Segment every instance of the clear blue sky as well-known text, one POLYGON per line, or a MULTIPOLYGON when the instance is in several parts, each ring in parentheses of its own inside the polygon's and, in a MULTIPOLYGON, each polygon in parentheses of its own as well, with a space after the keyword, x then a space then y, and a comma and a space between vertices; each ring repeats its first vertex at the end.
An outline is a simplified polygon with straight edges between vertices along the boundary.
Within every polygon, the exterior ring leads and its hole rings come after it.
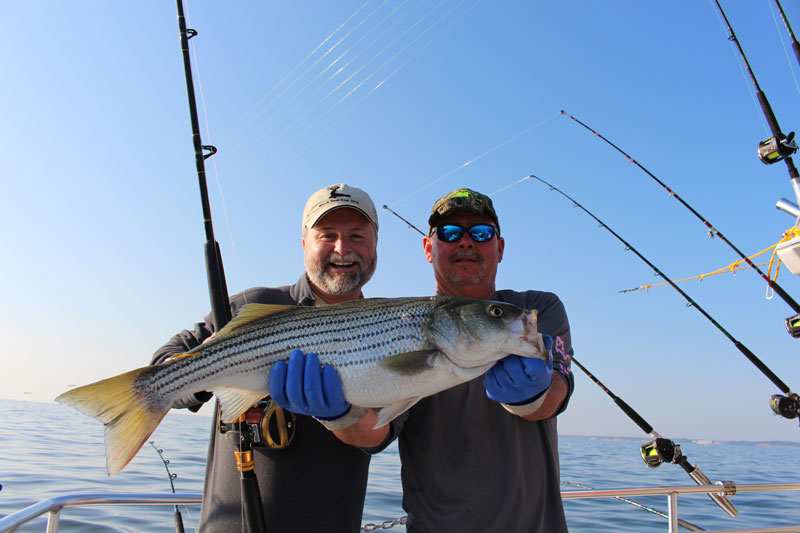
MULTIPOLYGON (((421 227, 435 198, 463 185, 494 195, 507 248, 498 278, 500 288, 551 290, 565 300, 577 358, 666 437, 800 441, 799 423, 772 416, 767 399, 778 390, 717 330, 669 287, 624 295, 615 292, 655 281, 649 268, 569 202, 532 180, 508 187, 529 174, 539 175, 575 197, 675 280, 726 266, 738 257, 719 240, 709 240, 702 224, 634 165, 558 112, 564 109, 610 138, 674 189, 747 254, 774 244, 795 221, 773 207, 780 197, 794 198, 785 165, 764 166, 756 157, 756 144, 770 133, 712 1, 681 0, 676 2, 358 1, 189 3, 195 83, 202 88, 203 143, 217 145, 219 154, 207 162, 214 220, 232 293, 251 286, 292 284, 301 274, 300 213, 309 193, 341 180, 368 190, 378 206, 386 204, 421 227)), ((0 201, 2 365, 1 397, 47 402, 68 388, 142 366, 169 336, 199 320, 209 308, 202 251, 204 238, 175 8, 173 2, 37 2, 3 2, 0 23, 0 144, 3 152, 0 201)), ((782 321, 793 312, 781 299, 766 300, 766 284, 752 271, 684 283, 683 289, 795 390, 800 390, 800 341, 787 336, 782 321)), ((798 66, 769 2, 725 1, 724 7, 785 132, 800 128, 798 66)), ((379 270, 364 292, 369 296, 428 295, 435 285, 417 233, 380 208, 379 270)), ((576 369, 576 393, 559 423, 562 433, 643 436, 602 391, 576 369)), ((778 282, 800 299, 798 278, 783 270, 778 282)), ((800 6, 784 1, 789 18, 800 30, 800 6)))

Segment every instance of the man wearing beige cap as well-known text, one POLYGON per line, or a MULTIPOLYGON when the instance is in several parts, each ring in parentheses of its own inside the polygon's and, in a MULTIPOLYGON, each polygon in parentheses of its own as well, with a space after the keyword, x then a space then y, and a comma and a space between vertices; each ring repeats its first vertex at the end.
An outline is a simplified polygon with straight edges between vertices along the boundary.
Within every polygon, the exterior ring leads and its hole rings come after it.
MULTIPOLYGON (((364 411, 344 403, 329 406, 323 421, 302 413, 302 408, 291 412, 280 409, 270 398, 265 398, 245 414, 256 433, 253 455, 267 530, 276 532, 309 531, 359 531, 366 489, 370 456, 336 438, 331 430, 345 430, 364 416, 364 411)), ((374 203, 363 190, 342 183, 328 186, 315 192, 307 201, 302 217, 302 242, 305 272, 293 286, 251 288, 230 298, 233 315, 243 305, 251 303, 271 304, 326 305, 362 298, 361 288, 369 281, 376 267, 378 219, 374 203)), ((240 477, 234 457, 235 444, 226 440, 224 432, 234 428, 223 426, 220 432, 218 416, 215 412, 208 455, 199 528, 201 532, 244 532, 240 477)), ((191 331, 183 330, 153 355, 152 363, 157 364, 172 355, 189 351, 211 337, 215 329, 210 314, 191 331)), ((211 395, 206 393, 177 402, 174 407, 196 411, 211 395)), ((298 352, 290 358, 289 367, 309 365, 316 361, 298 352)))

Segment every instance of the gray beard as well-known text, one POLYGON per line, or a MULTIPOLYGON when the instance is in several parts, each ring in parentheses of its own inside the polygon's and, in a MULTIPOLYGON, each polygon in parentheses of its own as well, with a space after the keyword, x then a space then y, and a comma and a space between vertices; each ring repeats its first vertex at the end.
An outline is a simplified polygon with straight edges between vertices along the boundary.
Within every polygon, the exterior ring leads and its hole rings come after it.
POLYGON ((315 262, 308 267, 307 272, 309 278, 312 283, 326 293, 335 296, 342 296, 360 290, 371 278, 376 268, 377 256, 365 262, 361 257, 351 253, 346 256, 338 256, 338 254, 332 254, 321 261, 315 262), (333 259, 355 262, 359 265, 356 272, 348 273, 330 273, 327 267, 333 259))

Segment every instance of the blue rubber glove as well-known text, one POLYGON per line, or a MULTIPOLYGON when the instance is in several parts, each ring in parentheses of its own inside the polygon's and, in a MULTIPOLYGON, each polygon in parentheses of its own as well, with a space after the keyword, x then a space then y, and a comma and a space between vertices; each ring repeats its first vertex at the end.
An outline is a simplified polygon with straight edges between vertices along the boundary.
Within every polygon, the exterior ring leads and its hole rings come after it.
POLYGON ((341 381, 335 369, 328 365, 321 368, 317 355, 313 353, 304 354, 300 349, 291 352, 288 364, 282 361, 276 362, 270 373, 268 386, 271 398, 279 405, 292 412, 312 416, 321 420, 334 420, 346 414, 350 408, 350 404, 344 400, 341 381))
MULTIPOLYGON (((510 405, 520 405, 529 403, 535 400, 549 388, 552 380, 552 354, 547 361, 514 355, 510 355, 498 361, 484 376, 484 386, 488 397, 495 401, 510 405)), ((546 348, 550 353, 552 346, 552 338, 547 335, 543 335, 546 348)))

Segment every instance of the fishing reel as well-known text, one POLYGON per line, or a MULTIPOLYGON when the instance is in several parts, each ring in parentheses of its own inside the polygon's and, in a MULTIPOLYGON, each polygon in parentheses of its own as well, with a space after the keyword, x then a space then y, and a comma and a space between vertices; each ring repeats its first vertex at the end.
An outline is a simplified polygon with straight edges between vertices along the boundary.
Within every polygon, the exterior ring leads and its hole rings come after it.
POLYGON ((765 164, 769 165, 780 161, 797 152, 798 147, 794 141, 795 132, 790 132, 788 136, 780 138, 776 136, 771 137, 760 142, 757 150, 759 159, 765 164))
POLYGON ((676 444, 671 440, 659 437, 641 446, 641 455, 648 467, 655 468, 664 463, 676 463, 681 454, 680 446, 676 444))
POLYGON ((794 338, 800 338, 800 313, 791 317, 785 319, 785 325, 788 333, 794 338))
POLYGON ((251 446, 262 446, 274 450, 284 449, 292 442, 296 428, 296 414, 285 410, 269 399, 261 400, 245 412, 241 429, 243 434, 238 434, 238 423, 223 424, 220 418, 219 430, 222 434, 231 432, 235 440, 242 438, 247 439, 251 446))
POLYGON ((800 397, 794 393, 790 393, 787 395, 772 395, 770 399, 770 406, 775 414, 784 418, 791 419, 797 418, 800 414, 800 397))

